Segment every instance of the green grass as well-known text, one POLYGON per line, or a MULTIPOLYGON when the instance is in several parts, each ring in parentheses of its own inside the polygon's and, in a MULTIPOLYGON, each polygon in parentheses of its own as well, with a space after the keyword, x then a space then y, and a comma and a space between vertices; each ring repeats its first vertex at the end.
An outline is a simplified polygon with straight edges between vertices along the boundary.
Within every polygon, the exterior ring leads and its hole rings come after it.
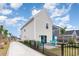
MULTIPOLYGON (((76 51, 74 47, 73 49, 73 54, 72 52, 72 48, 67 48, 63 48, 66 49, 66 50, 65 50, 64 51, 64 56, 67 56, 67 53, 69 53, 68 56, 71 56, 73 55, 76 56, 74 55, 79 56, 79 48, 76 48, 76 51), (70 50, 67 51, 67 50, 68 49, 70 50), (75 52, 76 52, 76 53, 75 54, 75 52)), ((51 49, 47 49, 48 51, 59 56, 61 56, 61 48, 55 48, 51 49)))
POLYGON ((61 54, 61 48, 54 48, 52 49, 45 49, 48 51, 56 55, 60 56, 61 54))

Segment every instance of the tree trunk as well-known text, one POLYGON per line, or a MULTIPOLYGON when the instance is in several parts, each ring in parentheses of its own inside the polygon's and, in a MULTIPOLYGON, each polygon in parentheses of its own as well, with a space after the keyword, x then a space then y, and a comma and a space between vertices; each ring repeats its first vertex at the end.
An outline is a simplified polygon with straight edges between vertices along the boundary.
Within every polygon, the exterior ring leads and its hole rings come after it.
POLYGON ((64 35, 62 35, 63 42, 64 44, 64 35))

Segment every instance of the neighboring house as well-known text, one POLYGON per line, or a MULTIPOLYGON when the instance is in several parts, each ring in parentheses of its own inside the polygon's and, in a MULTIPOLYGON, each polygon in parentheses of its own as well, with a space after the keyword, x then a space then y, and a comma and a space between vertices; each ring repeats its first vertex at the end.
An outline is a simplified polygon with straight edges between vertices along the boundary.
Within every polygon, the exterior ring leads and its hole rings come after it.
POLYGON ((66 31, 64 35, 64 40, 66 40, 66 41, 71 38, 74 38, 79 41, 79 30, 69 30, 71 31, 66 31))
POLYGON ((46 9, 44 9, 42 10, 31 18, 21 29, 21 40, 32 40, 41 41, 42 37, 43 36, 44 36, 47 42, 51 42, 49 41, 52 40, 52 21, 48 15, 48 13, 46 9))
POLYGON ((58 42, 62 42, 62 37, 60 33, 60 28, 62 28, 56 25, 53 25, 52 27, 53 33, 52 31, 53 36, 57 36, 57 40, 58 42))
POLYGON ((52 33, 53 35, 58 37, 60 33, 59 30, 60 32, 60 27, 56 25, 53 25, 52 28, 53 32, 52 33))
MULTIPOLYGON (((78 42, 79 40, 79 30, 68 30, 70 31, 66 31, 64 35, 64 40, 67 41, 71 38, 75 38, 78 42)), ((62 35, 60 33, 60 29, 61 27, 54 25, 53 26, 53 32, 52 33, 53 35, 58 37, 58 42, 62 42, 63 38, 62 40, 62 35)))

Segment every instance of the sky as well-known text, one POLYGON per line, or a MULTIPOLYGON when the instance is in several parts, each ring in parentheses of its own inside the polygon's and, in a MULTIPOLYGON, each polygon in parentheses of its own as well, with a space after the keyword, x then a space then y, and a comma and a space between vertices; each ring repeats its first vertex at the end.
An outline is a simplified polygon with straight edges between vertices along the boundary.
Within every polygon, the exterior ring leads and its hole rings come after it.
POLYGON ((12 35, 19 37, 20 37, 21 33, 21 31, 20 30, 23 25, 28 21, 29 21, 29 18, 32 17, 41 11, 41 10, 46 9, 48 10, 48 14, 51 19, 52 19, 52 23, 55 25, 62 27, 65 27, 66 25, 68 31, 69 30, 74 30, 72 29, 77 30, 79 29, 79 22, 78 24, 79 20, 79 4, 77 3, 72 3, 74 4, 70 3, 0 3, 0 25, 4 25, 4 29, 5 27, 11 34, 12 32, 12 35))

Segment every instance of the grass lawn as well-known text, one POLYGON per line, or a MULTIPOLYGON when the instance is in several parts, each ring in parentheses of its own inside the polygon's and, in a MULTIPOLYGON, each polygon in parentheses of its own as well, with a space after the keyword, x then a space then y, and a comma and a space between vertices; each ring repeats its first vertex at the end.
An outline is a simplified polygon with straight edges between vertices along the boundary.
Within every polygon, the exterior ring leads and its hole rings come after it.
POLYGON ((61 54, 61 48, 53 48, 51 49, 45 49, 48 51, 56 55, 60 56, 61 54))
POLYGON ((9 44, 8 42, 5 46, 4 44, 4 48, 0 49, 0 56, 6 56, 9 45, 9 44))
MULTIPOLYGON (((72 51, 72 48, 64 48, 64 55, 67 56, 67 55, 70 56, 74 55, 75 57, 75 55, 78 56, 79 56, 79 48, 76 48, 76 51, 74 47, 72 51), (68 50, 67 51, 67 49, 68 49, 68 50), (72 54, 72 52, 73 52, 73 53, 72 54)), ((61 56, 61 48, 54 48, 52 49, 45 49, 48 50, 50 52, 59 56, 61 56)))

